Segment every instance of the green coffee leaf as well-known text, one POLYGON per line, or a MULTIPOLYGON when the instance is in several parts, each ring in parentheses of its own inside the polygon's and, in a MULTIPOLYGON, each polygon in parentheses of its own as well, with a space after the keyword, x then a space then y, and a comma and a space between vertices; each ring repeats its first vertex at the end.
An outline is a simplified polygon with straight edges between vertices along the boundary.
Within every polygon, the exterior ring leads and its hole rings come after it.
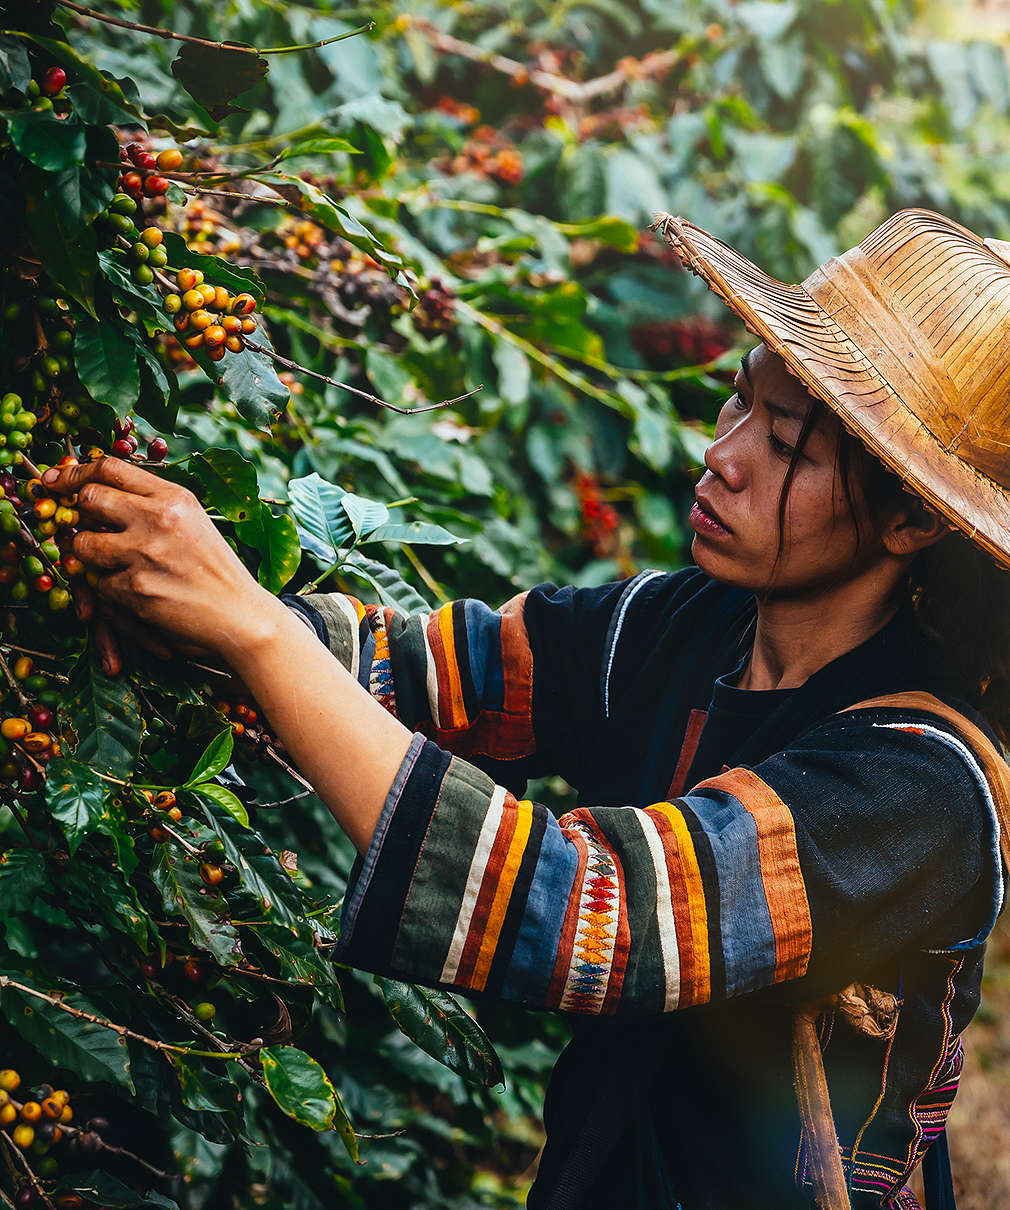
POLYGON ((131 682, 124 676, 111 678, 101 670, 93 652, 85 652, 73 665, 68 688, 61 707, 63 717, 76 735, 75 757, 80 763, 92 766, 96 771, 124 779, 132 773, 138 755, 143 726, 139 698, 131 682))
POLYGON ((274 514, 266 504, 261 504, 258 510, 248 520, 235 524, 237 539, 258 551, 260 559, 257 569, 257 580, 269 591, 275 594, 280 592, 298 569, 301 561, 301 545, 294 520, 286 514, 274 514))
POLYGON ((350 541, 354 533, 350 518, 340 502, 347 493, 343 488, 325 481, 315 472, 303 478, 293 479, 288 484, 289 500, 302 547, 323 565, 329 565, 336 561, 338 550, 350 541))
POLYGON ((265 1083, 274 1100, 283 1111, 299 1123, 317 1131, 332 1130, 338 1131, 352 1159, 358 1160, 357 1140, 338 1095, 322 1067, 308 1055, 292 1046, 265 1047, 260 1053, 265 1083))
POLYGON ((451 995, 439 990, 423 988, 375 976, 375 981, 395 1022, 402 1032, 430 1055, 469 1081, 489 1087, 505 1083, 500 1061, 489 1038, 451 995))
POLYGON ((203 501, 207 507, 234 522, 244 521, 258 512, 260 508, 256 468, 235 450, 219 448, 211 448, 191 457, 188 462, 188 469, 203 487, 203 501))
POLYGON ((200 875, 197 861, 194 856, 182 851, 171 841, 159 844, 150 868, 151 878, 161 895, 166 913, 186 919, 193 944, 210 952, 221 966, 235 966, 243 959, 238 933, 227 917, 227 904, 218 888, 206 887, 200 875))
POLYGON ((212 801, 228 813, 240 824, 247 829, 250 825, 248 813, 242 801, 230 790, 225 786, 208 781, 192 787, 192 791, 212 801))
POLYGON ((69 852, 72 856, 80 844, 101 822, 106 815, 106 802, 112 787, 87 765, 75 760, 57 759, 49 763, 45 787, 45 800, 51 814, 60 824, 68 843, 69 852))
POLYGON ((198 760, 185 785, 189 789, 200 783, 214 778, 224 770, 231 761, 234 744, 234 737, 230 727, 225 727, 208 745, 198 760))

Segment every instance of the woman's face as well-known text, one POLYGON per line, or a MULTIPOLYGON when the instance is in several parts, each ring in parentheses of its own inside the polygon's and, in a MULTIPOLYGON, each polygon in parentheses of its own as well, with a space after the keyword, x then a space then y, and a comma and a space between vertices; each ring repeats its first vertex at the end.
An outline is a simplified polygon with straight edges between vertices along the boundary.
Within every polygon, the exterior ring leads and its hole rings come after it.
POLYGON ((695 533, 691 551, 698 566, 720 581, 778 596, 812 595, 851 580, 883 553, 878 542, 861 541, 837 464, 840 423, 826 408, 821 409, 799 456, 789 490, 780 546, 780 500, 786 474, 812 400, 802 383, 787 371, 782 360, 761 343, 746 356, 735 380, 736 391, 719 412, 714 440, 705 455, 706 470, 696 488, 697 501, 688 518, 695 533))

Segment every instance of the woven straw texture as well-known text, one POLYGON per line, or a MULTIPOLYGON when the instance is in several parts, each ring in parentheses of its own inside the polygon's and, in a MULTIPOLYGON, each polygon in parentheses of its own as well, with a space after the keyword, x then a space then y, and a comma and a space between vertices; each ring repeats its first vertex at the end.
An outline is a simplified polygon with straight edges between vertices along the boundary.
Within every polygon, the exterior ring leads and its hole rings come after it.
POLYGON ((886 221, 855 248, 820 267, 801 285, 786 285, 767 275, 735 250, 686 220, 663 214, 653 224, 684 265, 699 275, 807 387, 837 413, 844 424, 917 493, 1004 566, 1010 566, 1010 267, 1010 245, 984 240, 951 220, 925 210, 905 210, 886 221))

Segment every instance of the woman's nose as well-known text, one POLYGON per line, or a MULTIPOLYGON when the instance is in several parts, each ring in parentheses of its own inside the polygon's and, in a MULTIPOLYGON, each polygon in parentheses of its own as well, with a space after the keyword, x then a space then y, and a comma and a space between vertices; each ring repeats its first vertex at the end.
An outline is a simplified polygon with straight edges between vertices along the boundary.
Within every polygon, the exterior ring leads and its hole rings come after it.
POLYGON ((746 442, 743 431, 744 427, 743 417, 736 424, 732 424, 724 431, 720 431, 721 426, 717 425, 715 438, 705 451, 704 458, 705 465, 708 470, 722 480, 731 491, 740 491, 746 482, 746 442))

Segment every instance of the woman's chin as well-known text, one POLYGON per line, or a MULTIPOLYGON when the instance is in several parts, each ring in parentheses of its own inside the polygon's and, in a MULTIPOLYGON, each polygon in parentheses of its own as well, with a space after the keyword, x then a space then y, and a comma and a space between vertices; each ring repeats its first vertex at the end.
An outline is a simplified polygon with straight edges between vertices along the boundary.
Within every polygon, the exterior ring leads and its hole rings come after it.
POLYGON ((714 579, 733 586, 750 590, 756 590, 758 586, 767 583, 767 571, 763 580, 760 574, 756 574, 754 567, 746 567, 728 551, 696 534, 692 542, 691 555, 694 562, 701 570, 714 579))

